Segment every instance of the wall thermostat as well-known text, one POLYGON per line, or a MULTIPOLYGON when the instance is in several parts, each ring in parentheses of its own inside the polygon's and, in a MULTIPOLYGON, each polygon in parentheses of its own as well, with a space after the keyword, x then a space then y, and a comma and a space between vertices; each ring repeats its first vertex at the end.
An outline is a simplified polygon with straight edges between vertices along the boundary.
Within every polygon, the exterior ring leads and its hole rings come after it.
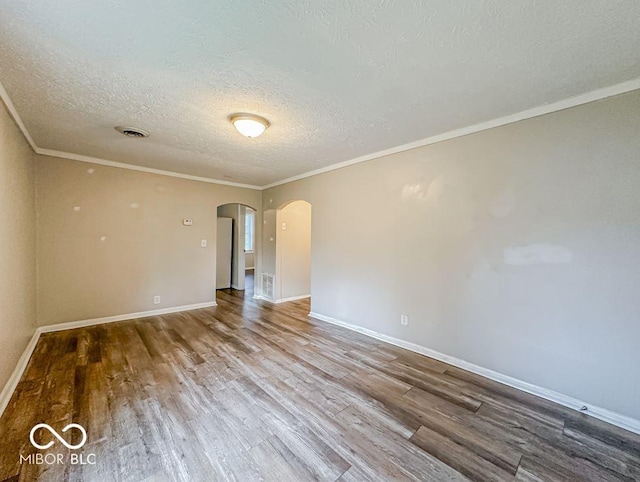
POLYGON ((184 218, 186 219, 183 219, 183 225, 188 226, 192 226, 193 222, 193 220, 188 218, 184 218))

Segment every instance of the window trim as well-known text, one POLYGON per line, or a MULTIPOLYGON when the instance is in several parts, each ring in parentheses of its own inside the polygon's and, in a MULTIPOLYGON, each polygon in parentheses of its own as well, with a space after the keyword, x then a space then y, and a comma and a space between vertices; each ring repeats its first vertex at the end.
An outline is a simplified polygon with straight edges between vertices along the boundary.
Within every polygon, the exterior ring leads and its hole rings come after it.
POLYGON ((255 218, 256 211, 247 209, 245 215, 245 233, 244 248, 244 252, 250 254, 255 253, 255 234, 256 216, 255 218), (250 218, 252 219, 251 240, 251 249, 247 251, 247 223, 250 218))

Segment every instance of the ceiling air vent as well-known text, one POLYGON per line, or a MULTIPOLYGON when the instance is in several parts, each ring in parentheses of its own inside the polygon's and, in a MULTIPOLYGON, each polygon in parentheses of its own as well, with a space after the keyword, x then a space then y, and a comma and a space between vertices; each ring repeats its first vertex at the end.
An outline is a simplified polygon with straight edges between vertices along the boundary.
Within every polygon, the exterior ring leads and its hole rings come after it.
POLYGON ((150 134, 148 132, 138 128, 132 127, 128 127, 118 126, 114 128, 119 132, 126 136, 134 138, 144 138, 149 137, 150 134))

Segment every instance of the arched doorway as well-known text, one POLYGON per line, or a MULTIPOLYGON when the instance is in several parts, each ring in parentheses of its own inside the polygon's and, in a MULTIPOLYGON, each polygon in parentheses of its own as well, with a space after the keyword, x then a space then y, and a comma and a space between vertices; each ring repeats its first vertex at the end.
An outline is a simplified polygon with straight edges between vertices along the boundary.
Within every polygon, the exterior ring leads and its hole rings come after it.
POLYGON ((249 294, 253 296, 254 280, 254 272, 256 260, 256 211, 252 206, 236 203, 230 203, 217 206, 216 275, 216 289, 250 290, 249 294))
POLYGON ((260 283, 261 293, 260 298, 276 303, 297 300, 310 297, 311 293, 311 204, 303 200, 296 200, 284 204, 274 210, 268 210, 263 213, 262 278, 260 283))

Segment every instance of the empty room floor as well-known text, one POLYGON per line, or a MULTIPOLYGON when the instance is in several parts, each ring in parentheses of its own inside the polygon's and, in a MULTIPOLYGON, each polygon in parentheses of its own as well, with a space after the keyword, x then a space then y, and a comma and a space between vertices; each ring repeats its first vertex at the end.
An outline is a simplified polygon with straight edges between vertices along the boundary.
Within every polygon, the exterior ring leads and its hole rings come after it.
MULTIPOLYGON (((218 307, 46 334, 41 337, 27 369, 0 423, 0 480, 324 480, 637 480, 640 476, 640 437, 560 406, 440 362, 308 317, 308 301, 272 305, 252 300, 250 291, 219 290, 218 307), (20 464, 18 456, 36 452, 29 442, 28 431, 38 422, 46 422, 58 430, 72 422, 85 426, 89 438, 80 453, 95 454, 95 465, 20 464)), ((43 429, 36 435, 44 445, 53 437, 43 429)), ((62 453, 60 443, 45 452, 62 453)))

